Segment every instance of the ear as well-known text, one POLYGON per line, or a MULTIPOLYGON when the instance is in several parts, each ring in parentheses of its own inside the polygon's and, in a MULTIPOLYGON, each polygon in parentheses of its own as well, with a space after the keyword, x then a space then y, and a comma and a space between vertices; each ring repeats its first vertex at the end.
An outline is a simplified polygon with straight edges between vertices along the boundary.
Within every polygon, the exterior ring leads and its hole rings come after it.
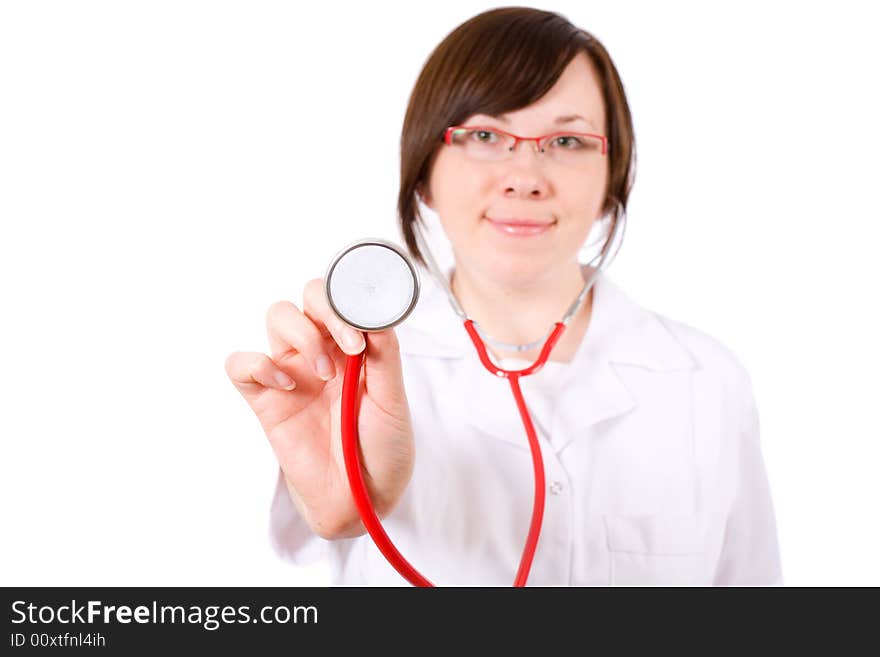
POLYGON ((417 193, 422 202, 428 207, 432 210, 434 210, 433 203, 429 192, 427 192, 422 184, 417 185, 417 193))

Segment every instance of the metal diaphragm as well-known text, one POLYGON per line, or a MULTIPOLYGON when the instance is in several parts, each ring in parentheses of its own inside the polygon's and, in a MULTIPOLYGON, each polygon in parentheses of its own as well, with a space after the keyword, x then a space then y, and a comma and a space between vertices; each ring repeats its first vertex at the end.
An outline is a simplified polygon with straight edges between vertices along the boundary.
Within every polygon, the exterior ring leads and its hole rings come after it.
POLYGON ((393 243, 379 238, 368 238, 352 243, 334 256, 325 275, 325 293, 330 307, 341 320, 355 329, 365 331, 384 331, 400 323, 414 310, 418 300, 420 285, 418 271, 405 251, 393 243))

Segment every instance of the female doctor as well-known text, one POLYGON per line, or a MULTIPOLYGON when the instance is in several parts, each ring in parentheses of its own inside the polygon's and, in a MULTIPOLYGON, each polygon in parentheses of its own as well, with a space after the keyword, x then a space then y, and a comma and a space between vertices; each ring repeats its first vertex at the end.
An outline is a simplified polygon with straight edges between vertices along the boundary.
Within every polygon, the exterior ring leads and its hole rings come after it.
MULTIPOLYGON (((298 565, 329 557, 334 585, 409 586, 367 536, 350 491, 341 447, 340 404, 346 357, 366 350, 358 423, 362 467, 369 496, 388 536, 413 567, 436 585, 511 586, 529 530, 534 491, 531 451, 508 382, 488 374, 442 289, 422 270, 423 288, 417 306, 402 324, 382 332, 361 333, 343 324, 328 307, 320 277, 305 285, 302 311, 289 301, 273 303, 266 316, 270 354, 235 352, 226 361, 226 372, 259 419, 280 464, 269 530, 276 553, 298 565)), ((783 583, 774 514, 760 447, 758 416, 747 372, 727 348, 702 331, 642 308, 601 272, 542 369, 519 382, 540 441, 547 487, 542 527, 527 585, 771 585, 783 583)), ((634 169, 634 132, 623 85, 607 52, 597 40, 556 13, 509 6, 479 14, 452 31, 429 57, 412 92, 402 131, 399 218, 407 249, 421 268, 426 263, 413 230, 421 202, 437 214, 455 259, 443 274, 462 309, 483 329, 493 361, 508 369, 521 369, 534 362, 549 328, 562 317, 594 271, 577 256, 594 228, 623 222, 634 169)))

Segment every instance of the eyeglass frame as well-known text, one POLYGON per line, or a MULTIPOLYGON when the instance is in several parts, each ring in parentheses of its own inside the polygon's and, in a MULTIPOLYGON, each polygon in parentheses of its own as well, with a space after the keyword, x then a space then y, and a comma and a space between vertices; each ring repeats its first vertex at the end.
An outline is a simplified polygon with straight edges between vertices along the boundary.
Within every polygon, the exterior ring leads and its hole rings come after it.
POLYGON ((540 141, 550 137, 565 136, 587 136, 597 138, 602 141, 602 156, 606 155, 609 148, 610 144, 606 136, 591 133, 575 132, 558 132, 536 137, 527 137, 519 136, 503 130, 482 125, 478 126, 451 126, 446 129, 443 136, 443 142, 447 145, 451 145, 451 136, 454 130, 481 130, 508 136, 514 138, 514 144, 508 151, 513 153, 520 141, 535 141, 536 145, 536 152, 544 153, 544 149, 540 147, 540 141))

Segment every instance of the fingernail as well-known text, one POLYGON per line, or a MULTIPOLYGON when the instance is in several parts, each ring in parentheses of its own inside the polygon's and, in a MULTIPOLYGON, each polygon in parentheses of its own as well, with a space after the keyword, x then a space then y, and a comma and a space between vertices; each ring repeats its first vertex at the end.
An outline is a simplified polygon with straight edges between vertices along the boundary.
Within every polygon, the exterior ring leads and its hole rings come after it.
POLYGON ((335 373, 335 369, 331 360, 326 355, 322 355, 317 358, 315 365, 317 373, 318 373, 319 377, 326 381, 332 379, 335 373))
POLYGON ((346 329, 343 334, 343 341, 347 349, 360 353, 359 352, 363 349, 364 343, 363 335, 350 329, 346 329))
POLYGON ((291 390, 295 388, 295 382, 288 376, 284 372, 278 371, 275 374, 275 379, 278 384, 283 388, 287 390, 291 390))

